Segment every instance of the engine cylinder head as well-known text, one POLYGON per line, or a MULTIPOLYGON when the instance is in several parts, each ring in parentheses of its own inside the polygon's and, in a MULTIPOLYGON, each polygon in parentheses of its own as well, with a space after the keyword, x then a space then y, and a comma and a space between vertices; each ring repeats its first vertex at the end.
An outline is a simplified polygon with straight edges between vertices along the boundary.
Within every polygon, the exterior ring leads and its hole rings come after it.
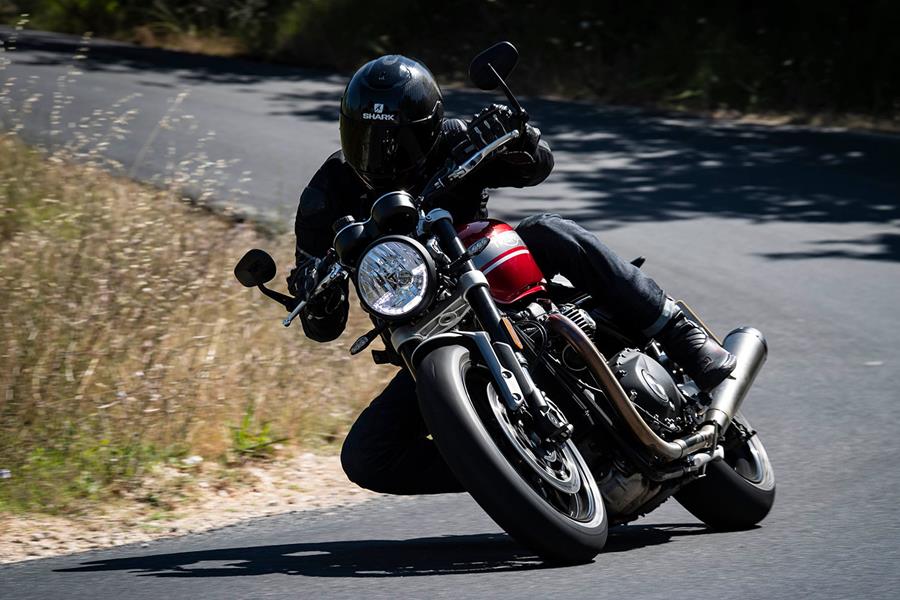
POLYGON ((560 306, 559 310, 561 314, 569 319, 579 327, 589 338, 593 338, 596 331, 596 323, 592 317, 590 317, 586 311, 572 304, 560 306))

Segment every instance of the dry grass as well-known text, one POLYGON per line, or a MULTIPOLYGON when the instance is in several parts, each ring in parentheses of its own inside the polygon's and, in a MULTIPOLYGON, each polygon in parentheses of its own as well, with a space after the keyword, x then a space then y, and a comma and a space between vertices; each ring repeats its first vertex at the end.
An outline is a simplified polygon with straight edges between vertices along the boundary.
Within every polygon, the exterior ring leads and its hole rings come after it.
POLYGON ((160 30, 149 26, 134 27, 130 34, 119 36, 127 41, 148 47, 215 56, 230 57, 240 56, 246 52, 244 45, 237 38, 218 34, 214 32, 188 32, 160 30))
POLYGON ((256 246, 270 250, 282 266, 292 258, 292 236, 268 237, 248 225, 234 223, 185 204, 178 195, 110 176, 98 167, 41 155, 8 134, 0 138, 0 469, 10 469, 12 478, 0 480, 0 507, 61 512, 127 489, 150 464, 191 454, 224 459, 235 458, 234 426, 241 426, 243 437, 263 444, 279 436, 308 447, 335 446, 357 411, 394 371, 376 367, 364 356, 351 361, 345 348, 368 323, 357 311, 344 338, 323 346, 306 340, 297 326, 286 330, 280 326, 281 308, 235 282, 231 269, 244 250, 256 246))

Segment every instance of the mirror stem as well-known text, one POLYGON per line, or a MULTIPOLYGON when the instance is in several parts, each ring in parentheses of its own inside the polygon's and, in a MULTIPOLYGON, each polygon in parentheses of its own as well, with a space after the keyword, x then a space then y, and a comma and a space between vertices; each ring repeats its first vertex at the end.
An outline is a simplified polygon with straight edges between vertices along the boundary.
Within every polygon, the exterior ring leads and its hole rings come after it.
POLYGON ((263 294, 281 304, 289 311, 292 307, 296 305, 296 299, 267 288, 264 284, 259 284, 257 287, 263 294))
POLYGON ((528 115, 514 96, 506 83, 493 66, 488 62, 488 66, 496 77, 500 87, 503 91, 516 113, 523 119, 523 123, 528 121, 528 115))

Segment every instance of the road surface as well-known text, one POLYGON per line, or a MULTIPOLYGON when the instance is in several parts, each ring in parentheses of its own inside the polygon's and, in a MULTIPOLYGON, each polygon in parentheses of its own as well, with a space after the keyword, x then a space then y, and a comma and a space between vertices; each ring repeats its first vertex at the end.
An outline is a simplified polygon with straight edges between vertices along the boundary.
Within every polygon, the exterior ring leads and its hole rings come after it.
MULTIPOLYGON (((537 211, 555 211, 579 220, 622 254, 648 256, 647 271, 673 295, 687 298, 718 331, 749 323, 768 334, 770 359, 745 405, 772 457, 779 484, 775 509, 759 529, 737 533, 710 533, 673 501, 635 524, 612 530, 608 550, 589 565, 559 569, 544 564, 504 536, 466 495, 379 499, 350 509, 264 518, 209 533, 0 567, 1 598, 481 597, 667 598, 693 596, 735 598, 895 598, 900 592, 900 467, 900 309, 900 138, 790 127, 765 127, 527 98, 525 104, 555 151, 557 167, 546 183, 534 189, 496 191, 490 204, 493 214, 513 221, 537 211)), ((0 118, 30 141, 48 147, 68 146, 115 163, 121 172, 149 181, 177 181, 188 171, 208 181, 192 191, 290 225, 298 190, 337 144, 336 114, 343 78, 334 74, 164 52, 94 40, 85 59, 76 59, 78 38, 26 31, 3 57, 0 118)), ((449 110, 469 115, 490 98, 480 93, 452 89, 445 95, 449 110)))

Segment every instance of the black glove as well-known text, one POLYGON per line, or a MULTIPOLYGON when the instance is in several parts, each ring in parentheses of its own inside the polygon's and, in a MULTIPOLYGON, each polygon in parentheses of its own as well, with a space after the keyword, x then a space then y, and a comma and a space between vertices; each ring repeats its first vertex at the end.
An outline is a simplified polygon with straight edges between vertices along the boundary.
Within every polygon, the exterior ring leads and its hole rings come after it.
POLYGON ((534 155, 540 139, 540 131, 526 123, 508 107, 504 105, 494 104, 479 112, 467 126, 466 137, 452 149, 451 154, 456 161, 460 163, 477 151, 483 148, 500 137, 513 130, 520 130, 524 134, 507 146, 506 151, 502 155, 506 161, 514 163, 529 162, 534 162, 534 155))
POLYGON ((304 298, 313 290, 317 282, 317 269, 322 260, 311 256, 293 268, 287 278, 288 290, 292 296, 297 297, 304 298))
POLYGON ((323 259, 311 257, 293 269, 292 269, 287 279, 288 289, 292 296, 302 299, 309 299, 302 312, 306 317, 314 319, 325 319, 337 311, 345 299, 341 286, 334 286, 322 292, 314 298, 309 298, 320 281, 323 259))

